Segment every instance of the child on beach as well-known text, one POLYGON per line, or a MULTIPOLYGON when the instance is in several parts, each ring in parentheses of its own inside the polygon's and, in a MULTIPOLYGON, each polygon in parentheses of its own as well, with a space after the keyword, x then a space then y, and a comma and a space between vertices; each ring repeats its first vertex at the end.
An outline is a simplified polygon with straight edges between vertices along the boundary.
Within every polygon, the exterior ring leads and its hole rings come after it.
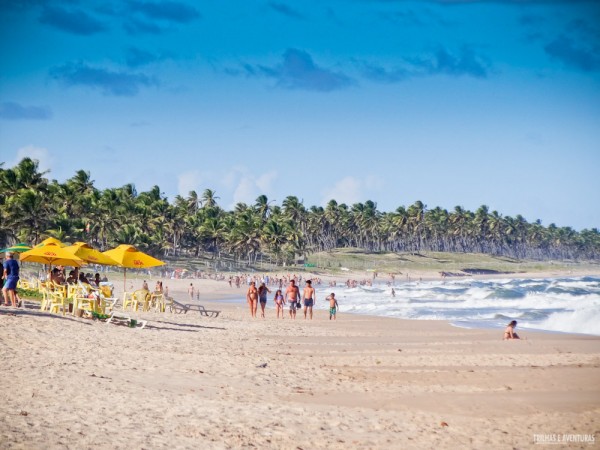
POLYGON ((520 338, 516 332, 514 332, 514 328, 515 329, 517 325, 517 321, 513 319, 507 326, 505 330, 503 340, 517 339, 521 339, 520 338))
POLYGON ((284 311, 285 299, 282 293, 281 289, 280 289, 276 291, 274 298, 274 302, 276 306, 277 317, 278 319, 281 311, 281 317, 283 320, 284 316, 284 311))
POLYGON ((330 307, 330 316, 329 318, 331 321, 333 316, 333 320, 336 320, 336 313, 338 308, 339 310, 339 306, 334 293, 331 293, 327 298, 328 301, 329 299, 330 307))

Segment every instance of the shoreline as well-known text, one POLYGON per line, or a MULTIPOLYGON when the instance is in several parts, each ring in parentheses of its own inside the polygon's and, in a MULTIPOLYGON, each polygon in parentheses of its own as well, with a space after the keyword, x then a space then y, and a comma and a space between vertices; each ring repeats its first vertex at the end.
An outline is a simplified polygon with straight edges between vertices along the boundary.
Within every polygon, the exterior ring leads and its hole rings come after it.
MULTIPOLYGON (((495 322, 489 319, 468 317, 460 318, 454 317, 434 319, 417 317, 411 318, 404 315, 391 315, 380 309, 374 312, 364 309, 355 311, 356 303, 348 310, 344 308, 348 313, 377 317, 384 317, 405 320, 434 320, 447 323, 458 328, 473 329, 501 330, 507 325, 500 319, 495 322)), ((439 280, 426 280, 418 281, 414 280, 409 284, 418 290, 422 283, 423 288, 429 288, 433 285, 438 286, 451 285, 455 282, 496 282, 500 280, 513 281, 517 280, 538 281, 559 279, 566 280, 581 278, 588 276, 596 277, 600 280, 600 275, 585 273, 587 274, 562 274, 558 276, 527 276, 515 278, 511 277, 490 277, 485 275, 477 277, 462 278, 439 280)), ((519 328, 525 331, 566 334, 572 334, 586 336, 600 336, 599 332, 592 330, 587 331, 563 330, 545 326, 517 315, 512 317, 518 319, 520 323, 519 328)), ((239 296, 232 292, 217 302, 220 303, 237 304, 247 307, 244 298, 245 288, 239 288, 239 296)), ((322 300, 331 290, 343 295, 348 286, 343 285, 335 287, 317 286, 317 294, 322 300)), ((403 281, 398 282, 394 285, 389 285, 384 281, 373 283, 374 292, 381 290, 388 290, 393 287, 397 289, 402 289, 403 281)), ((275 309, 270 295, 267 305, 267 311, 274 313, 275 309)), ((318 303, 313 311, 328 309, 322 303, 318 303)), ((398 298, 400 304, 405 305, 408 299, 404 293, 402 297, 398 298)), ((499 306, 497 315, 501 316, 507 313, 502 311, 503 306, 499 306)), ((379 301, 387 302, 387 298, 379 298, 375 300, 368 299, 368 302, 379 301)), ((368 286, 364 293, 366 297, 373 293, 368 286)), ((533 307, 528 311, 536 311, 538 307, 533 307)), ((288 311, 286 307, 284 311, 287 317, 288 311)), ((520 313, 528 310, 523 308, 520 313)), ((500 282, 500 287, 504 284, 500 282)), ((212 301, 208 299, 204 301, 212 301)))

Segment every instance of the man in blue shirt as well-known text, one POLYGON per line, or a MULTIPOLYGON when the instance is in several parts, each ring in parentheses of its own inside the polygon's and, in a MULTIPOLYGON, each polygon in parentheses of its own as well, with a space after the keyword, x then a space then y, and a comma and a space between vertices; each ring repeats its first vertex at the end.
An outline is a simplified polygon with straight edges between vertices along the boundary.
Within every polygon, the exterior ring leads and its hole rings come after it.
POLYGON ((4 298, 5 305, 9 306, 9 295, 13 307, 17 307, 16 294, 16 289, 19 278, 19 265, 13 258, 13 254, 10 252, 6 252, 6 259, 3 265, 4 270, 3 275, 5 282, 2 290, 4 298))

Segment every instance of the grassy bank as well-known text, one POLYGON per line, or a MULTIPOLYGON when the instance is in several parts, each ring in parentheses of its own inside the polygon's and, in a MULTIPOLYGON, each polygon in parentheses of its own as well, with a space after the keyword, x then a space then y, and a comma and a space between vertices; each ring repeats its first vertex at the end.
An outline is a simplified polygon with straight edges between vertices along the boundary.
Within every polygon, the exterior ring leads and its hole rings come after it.
POLYGON ((492 256, 483 254, 461 253, 424 252, 416 253, 369 253, 359 249, 337 249, 333 251, 317 253, 309 256, 307 262, 319 269, 323 269, 335 273, 344 272, 343 268, 349 269, 353 271, 376 271, 384 273, 419 272, 460 272, 466 270, 481 270, 505 273, 536 272, 582 270, 600 270, 600 264, 587 262, 565 261, 534 261, 492 256))

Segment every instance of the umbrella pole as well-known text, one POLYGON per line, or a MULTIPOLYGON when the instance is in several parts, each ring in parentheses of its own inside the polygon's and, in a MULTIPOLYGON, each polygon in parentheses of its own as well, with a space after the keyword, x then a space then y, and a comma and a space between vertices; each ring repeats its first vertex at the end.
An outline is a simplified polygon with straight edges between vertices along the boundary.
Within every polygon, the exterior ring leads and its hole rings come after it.
POLYGON ((124 293, 127 292, 126 287, 126 267, 124 267, 124 291, 123 291, 124 293))

